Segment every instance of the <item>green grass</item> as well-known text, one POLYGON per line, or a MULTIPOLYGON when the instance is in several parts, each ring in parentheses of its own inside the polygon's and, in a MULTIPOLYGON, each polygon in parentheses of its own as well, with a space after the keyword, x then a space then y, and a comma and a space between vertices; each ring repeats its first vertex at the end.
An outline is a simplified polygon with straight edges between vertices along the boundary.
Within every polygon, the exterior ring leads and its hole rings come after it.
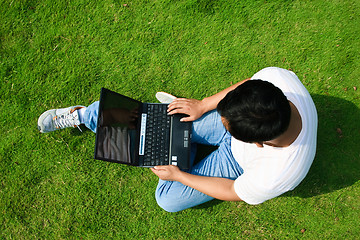
POLYGON ((190 0, 170 1, 137 1, 122 2, 117 0, 91 1, 71 1, 45 0, 39 1, 1 0, 0 5, 0 178, 0 239, 262 239, 359 239, 360 199, 360 86, 359 82, 360 70, 360 4, 358 0, 232 1, 190 0), (94 135, 89 130, 81 134, 76 128, 41 135, 36 128, 37 118, 44 110, 80 104, 87 105, 98 99, 100 88, 104 86, 143 101, 155 101, 154 93, 160 90, 181 96, 201 99, 252 75, 266 66, 276 66, 291 69, 298 75, 313 96, 319 116, 318 152, 307 178, 293 191, 257 206, 251 206, 241 202, 227 202, 215 201, 174 214, 166 213, 157 206, 154 196, 157 179, 148 169, 135 168, 93 160, 94 135))

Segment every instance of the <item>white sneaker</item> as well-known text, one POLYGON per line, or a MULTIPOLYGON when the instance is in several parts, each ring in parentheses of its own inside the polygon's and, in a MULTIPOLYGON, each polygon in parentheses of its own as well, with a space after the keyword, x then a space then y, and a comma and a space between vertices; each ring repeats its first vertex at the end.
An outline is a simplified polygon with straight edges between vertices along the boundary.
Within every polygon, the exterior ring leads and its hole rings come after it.
POLYGON ((176 100, 176 97, 170 94, 163 92, 157 92, 156 95, 155 95, 159 102, 164 103, 171 103, 175 98, 176 100))
POLYGON ((80 122, 78 112, 77 110, 82 108, 85 106, 76 105, 78 106, 67 107, 69 108, 53 109, 49 110, 40 115, 39 119, 38 120, 38 128, 41 133, 45 133, 65 128, 70 127, 78 127, 81 132, 80 126, 79 128, 80 122))

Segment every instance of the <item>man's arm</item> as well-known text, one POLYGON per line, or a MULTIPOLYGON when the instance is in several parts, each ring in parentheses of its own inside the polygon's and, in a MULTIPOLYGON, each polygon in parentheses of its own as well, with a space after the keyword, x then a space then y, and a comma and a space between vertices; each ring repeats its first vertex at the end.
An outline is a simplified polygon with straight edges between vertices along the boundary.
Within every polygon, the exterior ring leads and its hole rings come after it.
POLYGON ((157 166, 151 169, 160 179, 170 181, 177 181, 181 183, 197 190, 209 196, 213 197, 217 199, 228 201, 242 201, 235 192, 234 187, 234 180, 226 179, 227 178, 210 177, 200 176, 187 173, 182 171, 176 166, 168 165, 170 166, 157 166))
POLYGON ((190 116, 182 119, 182 121, 193 121, 197 119, 207 112, 216 109, 218 104, 229 92, 233 90, 237 87, 250 79, 248 78, 227 88, 216 94, 206 98, 202 100, 179 98, 175 99, 170 105, 169 103, 168 112, 170 115, 178 113, 186 114, 190 116))

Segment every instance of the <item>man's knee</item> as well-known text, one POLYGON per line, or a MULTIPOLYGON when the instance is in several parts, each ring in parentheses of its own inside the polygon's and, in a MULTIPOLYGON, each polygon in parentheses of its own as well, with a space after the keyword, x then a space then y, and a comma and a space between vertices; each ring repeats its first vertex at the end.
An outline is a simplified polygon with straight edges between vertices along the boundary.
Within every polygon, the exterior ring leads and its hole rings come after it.
POLYGON ((178 204, 175 203, 177 202, 168 198, 157 195, 156 196, 156 200, 158 205, 163 209, 168 212, 177 212, 182 210, 184 210, 180 208, 178 204))

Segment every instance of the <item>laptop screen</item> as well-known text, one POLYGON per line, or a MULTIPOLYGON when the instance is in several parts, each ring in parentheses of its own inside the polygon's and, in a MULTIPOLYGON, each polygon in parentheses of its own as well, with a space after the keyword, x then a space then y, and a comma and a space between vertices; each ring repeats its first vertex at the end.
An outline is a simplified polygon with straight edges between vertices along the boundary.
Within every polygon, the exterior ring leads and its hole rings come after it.
POLYGON ((135 100, 103 88, 102 90, 99 111, 97 134, 97 140, 95 158, 112 161, 131 164, 134 163, 136 143, 136 127, 137 127, 139 111, 141 104, 142 103, 135 100))

